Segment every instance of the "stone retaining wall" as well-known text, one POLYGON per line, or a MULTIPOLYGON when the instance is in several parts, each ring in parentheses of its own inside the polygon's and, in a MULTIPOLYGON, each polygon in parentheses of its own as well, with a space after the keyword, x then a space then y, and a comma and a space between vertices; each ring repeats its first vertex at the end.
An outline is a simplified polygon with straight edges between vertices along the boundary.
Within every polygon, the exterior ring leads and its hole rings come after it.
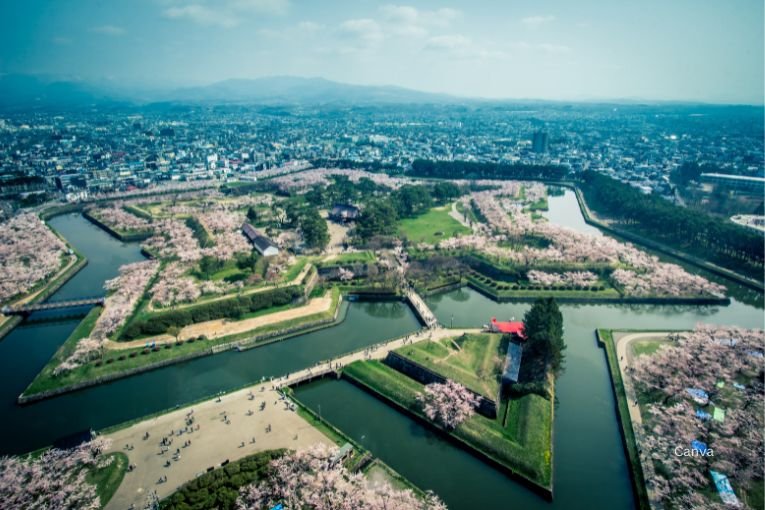
MULTIPOLYGON (((401 355, 393 351, 389 351, 385 359, 384 363, 405 375, 425 385, 435 383, 444 383, 447 379, 420 364, 401 355)), ((475 392, 469 389, 477 398, 479 402, 476 411, 480 414, 492 419, 496 419, 497 415, 497 402, 475 392)))

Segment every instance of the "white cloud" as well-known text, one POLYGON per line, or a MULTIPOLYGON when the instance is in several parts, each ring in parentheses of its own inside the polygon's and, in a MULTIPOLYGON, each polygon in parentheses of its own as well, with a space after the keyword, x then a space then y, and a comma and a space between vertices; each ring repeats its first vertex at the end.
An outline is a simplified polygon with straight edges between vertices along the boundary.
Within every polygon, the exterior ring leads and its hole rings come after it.
POLYGON ((290 0, 230 0, 229 7, 231 10, 240 11, 250 11, 278 15, 283 15, 287 13, 290 7, 290 0))
POLYGON ((125 34, 126 30, 122 27, 111 25, 104 25, 100 26, 97 26, 90 29, 91 32, 112 36, 120 36, 125 34))
POLYGON ((419 10, 415 7, 403 5, 395 5, 389 4, 381 7, 380 10, 385 29, 394 35, 423 38, 429 35, 431 29, 435 27, 442 28, 448 27, 452 22, 460 16, 460 12, 454 9, 448 8, 444 8, 432 11, 424 10, 419 10))
POLYGON ((385 37, 380 26, 375 20, 368 18, 361 19, 355 19, 347 20, 340 25, 340 30, 343 35, 360 41, 366 44, 371 45, 380 42, 385 37))
POLYGON ((302 21, 297 24, 297 29, 302 32, 308 33, 312 33, 320 30, 324 28, 324 26, 315 22, 309 21, 302 21))
POLYGON ((225 28, 230 28, 239 24, 240 20, 235 16, 230 13, 223 11, 215 10, 203 5, 197 4, 191 4, 179 7, 172 7, 167 9, 162 13, 166 18, 191 21, 204 26, 217 26, 225 28))
POLYGON ((448 35, 436 36, 429 39, 426 45, 427 48, 432 49, 445 49, 450 50, 461 49, 469 47, 472 43, 471 39, 462 35, 457 34, 455 35, 448 35))
POLYGON ((566 54, 571 52, 571 48, 565 45, 544 43, 538 45, 539 49, 547 53, 556 54, 566 54))
POLYGON ((525 25, 530 28, 537 28, 543 25, 551 22, 555 20, 555 16, 543 16, 537 15, 526 17, 521 19, 521 22, 525 25))
POLYGON ((515 53, 534 54, 541 54, 557 55, 568 54, 572 52, 572 49, 568 46, 560 44, 548 43, 531 43, 524 41, 516 41, 509 44, 509 48, 515 53))
POLYGON ((199 0, 198 2, 179 4, 167 8, 162 12, 165 18, 190 21, 205 26, 215 26, 225 28, 231 28, 240 24, 255 13, 274 15, 282 15, 287 13, 291 5, 289 0, 222 0, 218 2, 199 0))
POLYGON ((492 58, 502 58, 506 56, 504 51, 486 48, 479 45, 470 38, 460 34, 454 34, 452 35, 442 35, 429 38, 425 46, 426 50, 442 52, 455 59, 478 59, 482 60, 492 58))

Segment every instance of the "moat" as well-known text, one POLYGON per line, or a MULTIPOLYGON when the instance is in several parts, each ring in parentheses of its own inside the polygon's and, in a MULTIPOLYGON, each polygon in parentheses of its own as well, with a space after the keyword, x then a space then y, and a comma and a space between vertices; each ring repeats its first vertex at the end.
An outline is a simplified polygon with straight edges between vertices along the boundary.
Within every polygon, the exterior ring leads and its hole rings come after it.
MULTIPOLYGON (((436 491, 452 509, 487 507, 594 509, 630 508, 634 502, 605 357, 595 341, 595 328, 674 330, 691 328, 700 322, 761 328, 761 310, 736 298, 746 291, 731 286, 732 303, 728 306, 592 305, 562 305, 567 346, 566 369, 557 384, 554 436, 554 468, 555 500, 550 504, 493 468, 435 435, 414 421, 344 381, 319 381, 299 388, 296 396, 421 488, 436 491)), ((337 326, 243 352, 231 351, 186 362, 26 406, 16 405, 16 398, 76 326, 79 319, 43 322, 35 315, 0 341, 0 404, 3 414, 0 454, 20 453, 48 445, 59 438, 91 428, 96 430, 237 388, 271 376, 277 376, 417 329, 421 326, 406 304, 390 302, 350 302, 346 319, 337 326)), ((87 258, 90 263, 53 296, 55 300, 102 293, 103 282, 117 274, 119 265, 143 259, 137 243, 121 243, 76 214, 54 218, 49 223, 87 258)), ((529 304, 494 302, 472 290, 465 288, 427 298, 428 304, 443 325, 480 327, 493 316, 500 318, 522 317, 529 304)), ((583 231, 593 231, 582 219, 572 192, 550 199, 549 219, 583 231)))

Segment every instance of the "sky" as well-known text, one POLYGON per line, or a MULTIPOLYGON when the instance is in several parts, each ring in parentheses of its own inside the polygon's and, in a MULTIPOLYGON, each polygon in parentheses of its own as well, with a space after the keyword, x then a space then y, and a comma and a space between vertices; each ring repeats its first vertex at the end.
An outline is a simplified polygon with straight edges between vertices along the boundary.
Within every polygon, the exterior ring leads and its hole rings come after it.
POLYGON ((641 99, 763 104, 764 86, 763 0, 456 0, 450 1, 404 0, 400 3, 366 0, 0 0, 0 73, 40 74, 133 87, 167 88, 202 85, 231 78, 252 78, 280 75, 319 77, 355 84, 391 85, 468 97, 570 100, 641 99))

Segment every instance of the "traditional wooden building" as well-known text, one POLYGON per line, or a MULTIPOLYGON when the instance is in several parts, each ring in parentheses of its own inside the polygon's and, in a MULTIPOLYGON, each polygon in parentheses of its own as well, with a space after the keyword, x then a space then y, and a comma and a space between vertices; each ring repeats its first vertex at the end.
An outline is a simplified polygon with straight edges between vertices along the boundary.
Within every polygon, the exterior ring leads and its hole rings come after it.
POLYGON ((247 237, 259 253, 264 256, 271 256, 278 255, 279 249, 270 239, 261 233, 250 224, 248 223, 244 223, 242 229, 243 234, 247 237))

